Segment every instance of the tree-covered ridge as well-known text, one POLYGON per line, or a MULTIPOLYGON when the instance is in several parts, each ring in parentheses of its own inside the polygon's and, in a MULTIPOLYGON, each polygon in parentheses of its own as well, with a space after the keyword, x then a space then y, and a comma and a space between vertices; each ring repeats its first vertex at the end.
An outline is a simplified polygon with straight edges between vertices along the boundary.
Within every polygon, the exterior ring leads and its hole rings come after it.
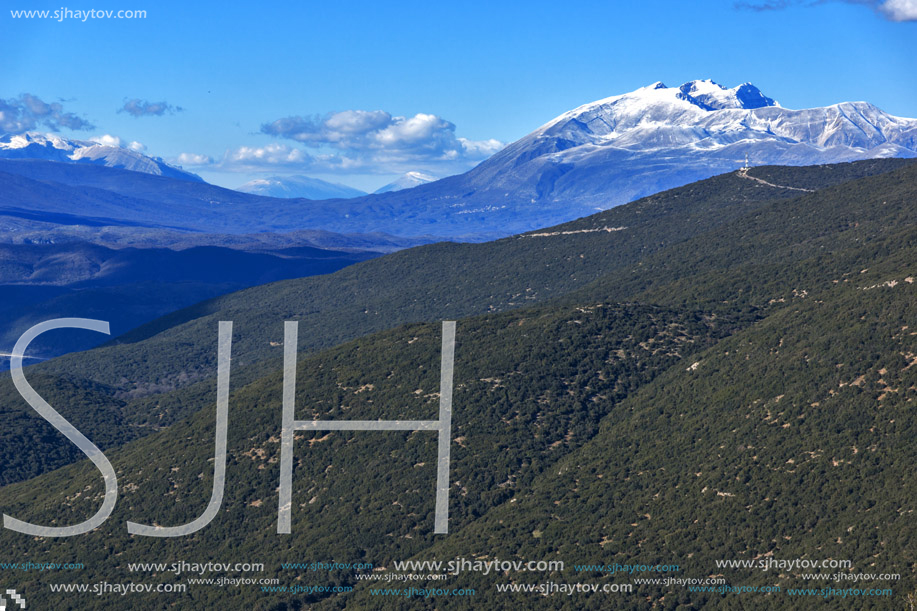
MULTIPOLYGON (((294 562, 310 549, 343 558, 373 558, 380 563, 419 552, 433 542, 432 523, 436 438, 428 433, 328 432, 297 434, 293 526, 289 539, 276 534, 276 520, 282 374, 278 372, 238 390, 230 397, 230 437, 226 496, 218 520, 192 537, 156 541, 127 535, 124 521, 175 525, 193 520, 206 504, 212 480, 213 408, 206 404, 192 418, 109 454, 118 473, 121 496, 116 512, 99 531, 70 539, 26 539, 7 530, 1 535, 9 555, 39 557, 78 556, 89 568, 80 575, 101 577, 124 569, 124 563, 153 549, 163 556, 179 555, 192 543, 199 553, 262 556, 267 548, 294 562)), ((574 308, 529 310, 462 320, 458 327, 454 401, 450 528, 456 532, 529 487, 535 478, 596 434, 599 422, 625 397, 668 366, 712 344, 731 331, 730 323, 698 312, 681 313, 653 306, 593 304, 574 308)), ((428 419, 436 416, 439 378, 438 325, 412 325, 357 341, 303 360, 298 367, 298 419, 428 419)), ((98 476, 84 461, 45 475, 40 489, 31 481, 4 487, 3 512, 26 521, 74 524, 94 512, 102 488, 98 476)), ((189 608, 206 608, 207 598, 193 598, 189 608)))
MULTIPOLYGON (((824 581, 805 582, 798 575, 815 571, 760 571, 716 568, 717 559, 844 559, 853 561, 852 573, 900 573, 900 583, 870 582, 859 587, 892 587, 899 599, 860 598, 820 602, 822 609, 905 609, 899 596, 914 589, 917 533, 912 520, 917 492, 915 431, 917 427, 917 337, 914 330, 914 264, 878 284, 861 282, 799 297, 769 318, 691 358, 691 365, 674 367, 627 399, 604 419, 596 437, 543 476, 511 507, 502 507, 417 557, 427 559, 486 552, 501 557, 574 559, 578 564, 681 564, 683 573, 697 577, 724 575, 732 585, 799 587, 850 587, 824 581)), ((640 585, 623 608, 776 609, 816 608, 785 595, 748 596, 707 594, 640 585)), ((492 580, 470 578, 464 584, 484 593, 474 603, 503 609, 527 600, 495 594, 492 580)), ((600 596, 578 599, 577 608, 606 609, 607 599, 600 596)), ((594 573, 578 573, 608 582, 622 580, 594 573)), ((543 608, 562 608, 565 601, 550 599, 543 608)))
MULTIPOLYGON (((262 560, 287 583, 353 584, 357 591, 344 595, 265 595, 254 589, 196 588, 183 602, 185 608, 404 608, 402 602, 373 598, 349 571, 318 575, 279 571, 279 563, 319 560, 366 561, 391 569, 392 560, 488 557, 565 560, 567 572, 539 577, 559 582, 622 581, 568 569, 574 564, 677 562, 691 578, 725 573, 732 585, 801 585, 792 573, 717 570, 715 560, 763 557, 850 559, 856 572, 900 572, 896 595, 917 587, 912 511, 917 353, 914 297, 917 254, 917 165, 816 192, 768 202, 641 258, 608 268, 605 277, 586 283, 561 281, 579 261, 612 256, 603 251, 621 232, 586 232, 513 238, 518 244, 553 244, 554 263, 536 269, 567 288, 551 303, 458 320, 452 450, 450 535, 432 536, 436 441, 432 433, 297 433, 292 536, 276 535, 281 375, 277 359, 233 369, 227 489, 220 514, 209 527, 187 538, 155 541, 126 535, 124 520, 171 525, 192 521, 206 506, 212 478, 214 381, 205 376, 169 392, 125 396, 115 408, 134 424, 164 408, 175 425, 111 451, 122 488, 118 509, 101 530, 72 540, 32 539, 4 530, 0 539, 12 558, 85 561, 85 580, 124 575, 127 562, 262 560)), ((297 418, 434 418, 438 400, 439 324, 435 321, 398 327, 301 358, 298 369, 297 418)), ((692 594, 683 589, 641 586, 633 596, 575 598, 496 594, 495 583, 530 582, 540 576, 463 574, 448 587, 474 586, 476 598, 415 600, 412 606, 435 608, 609 608, 635 608, 792 609, 803 603, 789 597, 692 594)), ((97 473, 85 461, 3 489, 3 512, 40 523, 81 521, 97 508, 102 487, 97 473)), ((888 608, 889 600, 862 598, 817 603, 828 608, 888 608)), ((39 593, 57 575, 15 574, 15 581, 39 593)), ((206 322, 206 349, 215 359, 217 310, 206 322)), ((114 599, 82 597, 74 608, 116 608, 114 599)), ((154 358, 153 345, 140 340, 131 358, 154 358)), ((259 327, 239 325, 235 341, 242 346, 259 327)), ((282 334, 279 311, 259 323, 282 334)), ((166 608, 177 600, 164 596, 149 608, 166 608)), ((193 353, 192 342, 175 347, 193 353)))
MULTIPOLYGON (((760 284, 762 275, 740 265, 780 264, 775 257, 797 257, 829 252, 828 257, 843 257, 840 246, 863 244, 877 231, 886 233, 909 223, 913 210, 906 197, 915 166, 903 160, 875 160, 832 166, 754 169, 749 172, 779 184, 812 188, 850 179, 860 180, 810 195, 763 185, 733 173, 679 188, 554 228, 486 244, 438 244, 404 251, 351 267, 332 275, 281 282, 236 293, 167 316, 105 347, 43 363, 33 369, 68 380, 90 379, 114 401, 124 402, 122 419, 102 421, 88 414, 82 419, 99 423, 86 431, 92 436, 128 439, 166 426, 196 409, 215 372, 216 338, 213 330, 218 320, 233 320, 237 331, 234 352, 235 380, 250 381, 277 367, 282 348, 282 320, 295 318, 301 322, 300 347, 307 352, 407 322, 427 322, 519 307, 571 294, 571 303, 638 298, 646 302, 690 304, 709 291, 703 307, 715 307, 724 291, 755 306, 787 291, 785 277, 776 280, 784 289, 760 284), (883 224, 892 207, 862 208, 861 201, 872 197, 894 202, 895 222, 883 224), (620 231, 591 230, 622 227, 620 231), (868 224, 862 214, 873 215, 868 224)), ((60 436, 36 419, 12 389, 8 375, 0 375, 0 405, 9 418, 34 420, 30 444, 9 443, 23 467, 0 474, 0 482, 11 482, 61 466, 78 455, 52 447, 60 436)), ((746 317, 758 316, 753 306, 746 317)))
MULTIPOLYGON (((345 268, 334 274, 280 282, 233 293, 181 310, 142 327, 89 354, 64 357, 43 365, 51 372, 90 378, 116 386, 123 378, 154 383, 174 379, 184 371, 215 371, 215 353, 205 341, 215 320, 232 320, 248 329, 237 344, 237 359, 243 364, 280 356, 276 344, 283 339, 277 320, 297 318, 306 334, 299 340, 302 351, 310 352, 404 323, 441 320, 524 306, 561 296, 662 249, 706 233, 777 200, 797 197, 799 193, 766 186, 731 173, 668 191, 536 233, 577 231, 597 227, 628 227, 624 231, 577 233, 548 238, 513 237, 482 244, 441 243, 413 248, 345 268)), ((772 171, 780 183, 806 187, 827 184, 832 185, 908 167, 908 160, 890 159, 826 166, 778 168, 772 171)))

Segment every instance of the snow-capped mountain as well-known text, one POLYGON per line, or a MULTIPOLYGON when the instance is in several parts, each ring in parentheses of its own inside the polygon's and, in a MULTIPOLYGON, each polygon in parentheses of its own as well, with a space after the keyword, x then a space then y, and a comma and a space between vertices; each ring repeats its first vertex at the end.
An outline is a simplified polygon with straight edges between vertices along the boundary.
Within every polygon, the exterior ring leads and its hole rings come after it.
POLYGON ((854 149, 851 153, 869 156, 875 147, 890 146, 913 151, 917 146, 917 121, 890 116, 867 102, 847 102, 826 107, 804 110, 784 109, 749 83, 729 90, 711 81, 693 81, 674 89, 659 82, 629 94, 612 97, 582 106, 555 119, 519 142, 565 139, 570 144, 622 148, 638 152, 692 145, 705 152, 737 143, 778 142, 789 148, 795 145, 809 146, 819 152, 828 152, 833 146, 854 149))
MULTIPOLYGON (((846 102, 822 108, 795 110, 784 108, 748 82, 729 89, 711 81, 693 81, 674 88, 657 83, 626 94, 606 98, 566 112, 512 144, 468 172, 405 189, 352 198, 323 201, 291 200, 280 207, 275 200, 183 179, 165 188, 162 179, 78 162, 93 159, 94 143, 81 146, 7 139, 0 147, 0 157, 40 153, 72 163, 24 163, 0 160, 0 208, 30 210, 75 224, 74 216, 89 217, 92 223, 119 223, 231 233, 317 229, 342 233, 383 232, 400 236, 478 240, 506 236, 582 217, 635 199, 743 167, 747 155, 750 165, 800 165, 833 163, 883 157, 917 157, 917 120, 892 116, 865 102, 846 102)), ((132 150, 115 148, 111 155, 137 155, 132 150)))
POLYGON ((200 182, 201 178, 194 174, 168 164, 161 159, 147 156, 139 152, 125 147, 102 144, 96 142, 65 139, 57 135, 32 132, 0 137, 0 158, 9 159, 36 159, 69 163, 88 163, 138 172, 200 182))
POLYGON ((241 192, 271 197, 284 198, 303 198, 315 200, 359 197, 367 194, 363 191, 341 184, 329 182, 314 178, 303 176, 290 176, 282 177, 277 176, 261 179, 256 179, 248 182, 235 189, 241 192))
POLYGON ((468 187, 526 197, 531 203, 564 203, 580 214, 587 209, 604 209, 642 196, 740 168, 747 156, 751 164, 809 165, 872 158, 917 156, 917 120, 895 117, 866 102, 846 102, 821 108, 794 110, 784 108, 748 82, 730 89, 705 79, 670 88, 659 82, 626 94, 605 98, 564 113, 490 158, 466 175, 468 187))
POLYGON ((418 171, 409 171, 394 181, 376 190, 374 193, 378 194, 404 190, 412 188, 421 185, 436 181, 437 177, 418 171))

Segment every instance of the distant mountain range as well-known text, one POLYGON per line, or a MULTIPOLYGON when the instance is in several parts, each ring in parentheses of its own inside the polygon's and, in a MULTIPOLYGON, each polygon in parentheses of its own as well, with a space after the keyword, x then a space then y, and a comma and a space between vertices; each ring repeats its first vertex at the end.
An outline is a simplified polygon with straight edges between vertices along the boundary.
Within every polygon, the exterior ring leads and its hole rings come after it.
MULTIPOLYGON (((367 234, 380 235, 382 225, 399 230, 391 211, 360 204, 364 199, 336 200, 279 199, 244 193, 200 182, 180 180, 138 172, 86 164, 65 163, 31 159, 0 159, 0 241, 7 228, 26 223, 76 227, 129 227, 170 231, 189 231, 201 233, 244 234, 263 232, 286 232, 334 226, 341 230, 334 233, 361 233, 347 228, 367 227, 367 234), (381 219, 387 216, 393 220, 383 223, 381 219), (373 219, 381 220, 374 226, 373 219)), ((341 239, 335 247, 347 247, 347 239, 341 239)), ((401 235, 419 235, 414 232, 401 231, 401 235)), ((388 243, 392 236, 380 236, 388 243)), ((365 236, 359 240, 365 248, 365 236)))
POLYGON ((70 140, 51 134, 30 132, 0 137, 0 159, 37 159, 67 163, 91 164, 189 181, 203 182, 199 176, 166 163, 162 159, 147 156, 136 150, 89 141, 70 140))
POLYGON ((267 178, 251 180, 237 188, 239 192, 278 198, 302 198, 314 200, 352 198, 363 196, 366 192, 344 185, 305 176, 277 176, 267 178))
MULTIPOLYGON (((84 242, 0 245, 0 316, 6 322, 0 329, 0 372, 9 365, 3 354, 10 350, 25 328, 52 318, 78 316, 109 321, 115 336, 160 316, 222 294, 279 280, 331 273, 344 267, 377 256, 375 252, 343 252, 303 246, 280 248, 250 246, 244 249, 219 246, 195 246, 183 249, 163 248, 111 248, 84 242)), ((65 333, 52 338, 39 338, 31 352, 30 357, 45 359, 76 350, 84 350, 106 341, 106 336, 83 333, 65 333)))
MULTIPOLYGON (((237 233, 315 229, 344 233, 382 232, 394 235, 443 239, 481 240, 522 232, 578 218, 637 198, 739 168, 746 164, 810 165, 876 158, 917 156, 917 120, 895 117, 865 102, 849 102, 805 110, 787 110, 749 83, 729 89, 710 81, 692 81, 675 88, 656 83, 632 92, 589 103, 559 116, 466 173, 406 189, 341 200, 276 199, 233 191, 194 181, 194 176, 126 149, 107 147, 106 156, 92 144, 70 151, 69 144, 30 135, 8 139, 5 155, 58 161, 24 163, 24 159, 1 161, 0 171, 43 183, 38 184, 0 175, 0 214, 29 215, 72 225, 82 221, 108 225, 127 224, 208 232, 237 233), (84 159, 134 170, 130 172, 78 163, 84 159), (158 177, 139 174, 145 167, 158 177), (137 161, 132 167, 124 157, 137 161)), ((427 179, 419 173, 410 173, 392 185, 405 186, 427 179)), ((267 180, 261 192, 279 193, 288 187, 267 180)))
MULTIPOLYGON (((269 197, 280 198, 301 198, 313 200, 336 199, 347 199, 365 196, 366 192, 338 183, 334 183, 311 177, 294 175, 254 179, 235 189, 240 192, 269 197)), ((436 177, 422 172, 411 171, 404 174, 394 181, 385 185, 374 192, 378 194, 399 191, 435 181, 436 177)))

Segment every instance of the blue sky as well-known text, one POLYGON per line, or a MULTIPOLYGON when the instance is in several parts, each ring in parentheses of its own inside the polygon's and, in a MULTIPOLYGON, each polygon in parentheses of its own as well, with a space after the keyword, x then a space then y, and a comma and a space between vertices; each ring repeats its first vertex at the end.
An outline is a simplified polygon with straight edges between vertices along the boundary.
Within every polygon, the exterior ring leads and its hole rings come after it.
MULTIPOLYGON (((234 187, 257 175, 306 174, 372 190, 404 170, 419 169, 441 176, 468 169, 505 143, 518 139, 562 112, 589 101, 626 92, 659 80, 671 86, 706 77, 730 87, 749 81, 788 108, 802 108, 864 99, 897 116, 917 117, 917 0, 689 2, 501 2, 276 2, 258 5, 137 0, 4 1, 0 19, 4 56, 0 74, 0 112, 8 118, 36 99, 50 105, 60 134, 87 139, 107 135, 144 145, 146 153, 177 161, 215 183, 234 187), (13 19, 10 10, 58 9, 146 10, 146 19, 13 19)), ((47 131, 50 123, 37 122, 36 129, 47 131)))

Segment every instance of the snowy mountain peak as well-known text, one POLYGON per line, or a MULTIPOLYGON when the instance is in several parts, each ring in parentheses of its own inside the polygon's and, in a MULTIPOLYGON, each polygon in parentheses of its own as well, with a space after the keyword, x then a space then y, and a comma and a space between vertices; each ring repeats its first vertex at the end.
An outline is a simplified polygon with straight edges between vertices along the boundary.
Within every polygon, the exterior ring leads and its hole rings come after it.
POLYGON ((744 83, 734 89, 736 97, 742 104, 742 108, 750 109, 771 106, 780 107, 779 103, 775 100, 765 96, 757 87, 750 83, 744 83))
POLYGON ((408 189, 424 184, 436 181, 437 177, 418 171, 408 171, 395 181, 386 185, 375 191, 376 195, 377 194, 408 189))
POLYGON ((749 109, 773 106, 779 106, 776 101, 766 96, 756 87, 752 84, 747 82, 734 88, 730 89, 711 80, 694 80, 684 84, 679 88, 681 92, 699 102, 711 110, 736 109, 749 109))
MULTIPOLYGON (((545 154, 584 145, 608 145, 645 151, 695 143, 711 138, 730 142, 740 139, 740 133, 751 139, 771 138, 780 131, 792 131, 785 136, 804 142, 808 137, 795 133, 801 128, 796 121, 787 122, 781 119, 785 114, 771 112, 782 108, 776 101, 763 94, 756 86, 747 82, 729 89, 711 79, 690 81, 678 87, 667 87, 663 82, 657 82, 631 92, 606 98, 581 106, 558 117, 527 136, 541 142, 536 148, 538 153, 545 154)), ((882 142, 882 138, 874 138, 863 147, 870 148, 882 142)), ((870 115, 874 111, 858 110, 853 114, 870 115)), ((841 117, 842 122, 850 123, 847 117, 841 117)), ((786 113, 803 113, 808 111, 790 111, 786 113)))
POLYGON ((846 102, 824 107, 796 110, 784 108, 749 82, 730 88, 708 79, 690 81, 673 88, 660 82, 583 105, 561 115, 507 147, 470 172, 469 191, 507 193, 544 206, 582 206, 581 211, 602 209, 666 189, 743 167, 747 157, 751 164, 807 165, 889 157, 917 157, 917 120, 893 116, 866 102, 846 102))
POLYGON ((70 140, 54 134, 28 132, 20 134, 0 136, 0 159, 33 159, 66 163, 86 163, 198 182, 202 181, 198 176, 168 164, 159 158, 150 157, 130 148, 110 145, 107 140, 118 141, 109 137, 102 137, 103 143, 92 141, 70 140))
POLYGON ((8 136, 0 139, 0 149, 24 149, 31 145, 54 148, 59 150, 72 151, 74 146, 68 141, 59 136, 52 134, 47 134, 36 132, 27 132, 25 133, 8 136))

